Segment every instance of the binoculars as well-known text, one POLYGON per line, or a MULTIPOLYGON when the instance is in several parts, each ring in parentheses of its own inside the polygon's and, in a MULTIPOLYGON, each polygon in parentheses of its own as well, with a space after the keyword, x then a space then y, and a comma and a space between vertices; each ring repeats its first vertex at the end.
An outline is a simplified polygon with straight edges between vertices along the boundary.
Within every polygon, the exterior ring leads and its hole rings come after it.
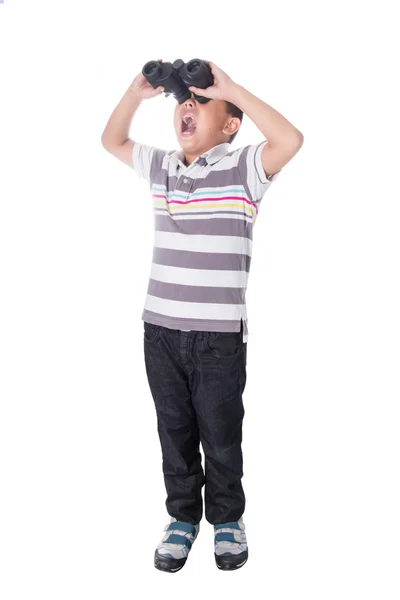
MULTIPOLYGON (((141 72, 154 89, 161 85, 164 87, 164 92, 167 98, 171 93, 177 101, 181 104, 192 96, 192 92, 188 88, 190 85, 204 89, 214 84, 214 78, 210 68, 203 60, 195 58, 186 63, 182 59, 178 59, 173 62, 166 62, 150 61, 145 64, 141 72)), ((211 99, 194 94, 195 99, 200 103, 206 103, 211 99)))

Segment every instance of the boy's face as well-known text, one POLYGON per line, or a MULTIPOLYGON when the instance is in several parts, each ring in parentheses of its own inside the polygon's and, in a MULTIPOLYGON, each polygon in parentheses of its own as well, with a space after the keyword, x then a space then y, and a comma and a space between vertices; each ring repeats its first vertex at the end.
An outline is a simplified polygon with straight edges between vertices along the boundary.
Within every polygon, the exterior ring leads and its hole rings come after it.
POLYGON ((233 117, 227 113, 225 101, 212 99, 208 102, 204 104, 197 102, 193 96, 181 104, 177 103, 174 112, 174 126, 178 141, 186 156, 191 158, 199 156, 216 145, 229 141, 230 137, 240 126, 240 119, 233 117), (193 114, 194 119, 188 120, 187 125, 183 121, 183 117, 189 113, 193 114))

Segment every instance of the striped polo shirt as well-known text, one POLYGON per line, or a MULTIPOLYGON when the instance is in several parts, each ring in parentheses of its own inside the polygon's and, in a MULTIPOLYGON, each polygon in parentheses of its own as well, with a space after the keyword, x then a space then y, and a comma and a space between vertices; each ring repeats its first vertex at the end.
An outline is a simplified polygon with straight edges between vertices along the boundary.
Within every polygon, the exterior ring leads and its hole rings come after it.
POLYGON ((260 143, 232 150, 229 143, 218 144, 200 156, 189 166, 184 165, 184 154, 182 150, 169 151, 135 142, 132 155, 132 163, 137 174, 148 182, 152 197, 154 221, 154 244, 150 277, 142 317, 144 321, 174 329, 208 331, 239 332, 243 321, 243 342, 248 340, 248 322, 245 293, 248 281, 253 245, 253 230, 263 196, 279 172, 267 177, 262 166, 261 153, 267 139, 260 143))

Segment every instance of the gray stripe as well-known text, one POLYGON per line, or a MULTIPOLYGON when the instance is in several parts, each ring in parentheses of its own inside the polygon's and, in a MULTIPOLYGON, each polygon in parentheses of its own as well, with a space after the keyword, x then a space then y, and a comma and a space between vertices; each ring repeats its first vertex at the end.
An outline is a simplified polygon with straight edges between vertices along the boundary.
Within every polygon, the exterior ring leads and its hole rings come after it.
MULTIPOLYGON (((163 177, 162 163, 166 153, 166 151, 156 148, 154 148, 154 152, 153 154, 150 172, 150 181, 158 181, 158 178, 163 177)), ((165 173, 164 176, 165 178, 165 173)), ((176 176, 175 179, 176 181, 176 176)))
MULTIPOLYGON (((144 309, 142 313, 142 319, 146 321, 168 327, 171 325, 176 325, 172 328, 197 330, 204 331, 226 331, 224 332, 240 331, 241 322, 236 320, 199 319, 195 319, 180 317, 170 317, 159 313, 144 309)), ((247 333, 247 324, 244 320, 244 333, 247 333)))
MULTIPOLYGON (((211 170, 204 178, 198 177, 195 180, 182 174, 182 180, 179 186, 179 191, 192 193, 205 187, 212 187, 217 188, 225 186, 244 186, 246 180, 242 182, 238 167, 234 167, 222 170, 211 170), (185 178, 189 181, 185 184, 183 181, 185 178)), ((154 168, 155 161, 153 160, 151 172, 152 182, 158 185, 167 185, 167 190, 175 190, 178 178, 176 175, 166 175, 166 169, 161 169, 160 162, 158 171, 154 168)))
POLYGON ((232 219, 215 217, 211 219, 196 219, 198 212, 191 220, 189 217, 183 220, 174 221, 167 210, 166 215, 155 214, 155 230, 159 231, 168 232, 181 233, 184 227, 184 234, 217 235, 235 236, 248 238, 252 240, 252 226, 245 226, 242 219, 232 219))
POLYGON ((247 174, 248 176, 247 167, 247 157, 249 150, 249 146, 247 146, 243 151, 240 156, 240 173, 242 185, 244 186, 247 195, 249 199, 252 199, 251 191, 250 190, 247 183, 247 174))
POLYGON ((183 302, 191 302, 221 304, 245 304, 245 288, 216 287, 200 286, 181 285, 174 283, 167 283, 150 278, 147 293, 160 298, 165 299, 183 302))
POLYGON ((243 217, 242 221, 247 221, 248 226, 252 228, 253 224, 253 217, 250 216, 244 213, 241 209, 237 210, 228 210, 209 211, 197 210, 196 213, 190 213, 186 210, 183 211, 175 210, 175 208, 172 214, 168 209, 162 206, 158 207, 158 206, 154 209, 167 215, 174 217, 175 215, 180 216, 184 215, 190 217, 191 215, 194 220, 198 215, 211 215, 216 217, 214 218, 218 218, 217 214, 218 215, 226 214, 230 215, 235 214, 239 215, 243 217))
POLYGON ((187 251, 154 247, 153 252, 152 262, 156 264, 193 269, 217 270, 236 271, 243 271, 250 272, 251 257, 246 254, 218 253, 208 253, 191 251, 187 251))

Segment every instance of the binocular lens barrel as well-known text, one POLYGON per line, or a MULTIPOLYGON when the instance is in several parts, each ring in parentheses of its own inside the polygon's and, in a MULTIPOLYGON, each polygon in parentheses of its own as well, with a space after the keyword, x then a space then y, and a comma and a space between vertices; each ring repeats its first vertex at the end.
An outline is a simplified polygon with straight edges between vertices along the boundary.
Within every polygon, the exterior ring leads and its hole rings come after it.
POLYGON ((187 65, 187 72, 193 75, 198 71, 199 71, 200 65, 199 61, 196 59, 192 59, 187 65))
POLYGON ((155 77, 160 76, 162 72, 162 68, 159 62, 155 61, 151 61, 147 63, 146 63, 142 71, 143 74, 146 78, 150 78, 150 76, 153 80, 155 77))

